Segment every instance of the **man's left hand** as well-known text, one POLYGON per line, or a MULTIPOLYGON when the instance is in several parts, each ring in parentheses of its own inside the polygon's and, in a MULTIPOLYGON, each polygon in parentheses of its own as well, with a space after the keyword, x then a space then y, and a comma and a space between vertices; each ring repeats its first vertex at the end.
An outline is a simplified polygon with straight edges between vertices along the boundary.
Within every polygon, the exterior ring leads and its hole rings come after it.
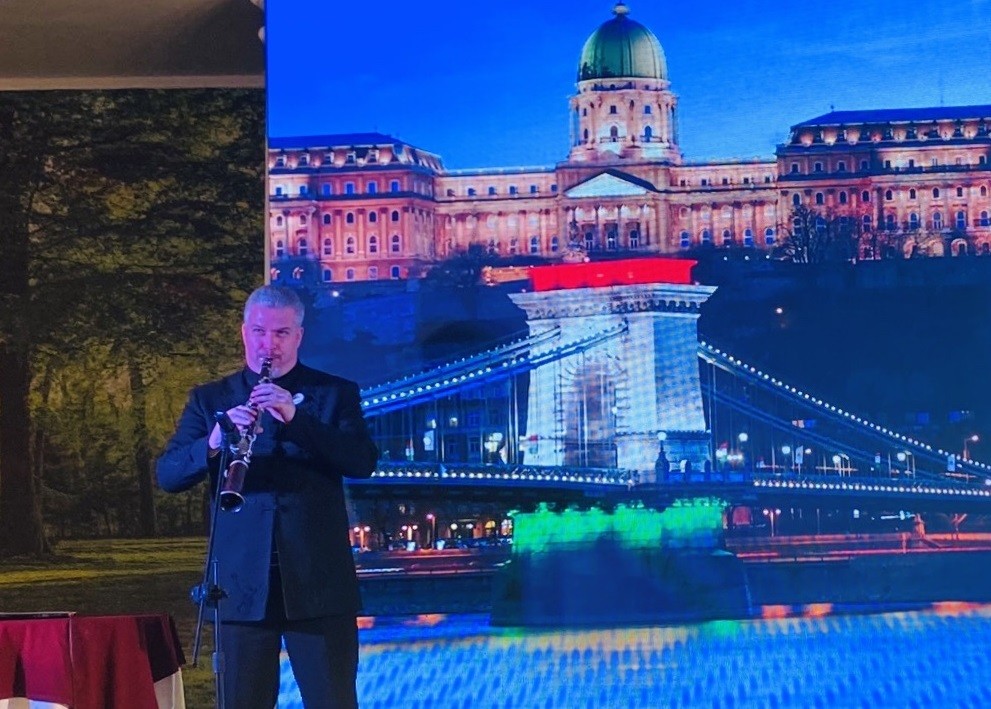
POLYGON ((295 415, 296 409, 292 394, 272 382, 257 384, 253 389, 248 402, 262 410, 267 411, 277 420, 283 423, 289 423, 295 415))

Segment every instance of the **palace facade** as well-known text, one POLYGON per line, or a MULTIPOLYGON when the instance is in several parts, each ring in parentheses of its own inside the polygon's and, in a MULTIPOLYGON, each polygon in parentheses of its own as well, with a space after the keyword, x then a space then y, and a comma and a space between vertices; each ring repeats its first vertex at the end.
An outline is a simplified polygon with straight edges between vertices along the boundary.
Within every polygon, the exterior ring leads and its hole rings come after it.
POLYGON ((770 250, 789 236, 793 208, 804 204, 825 220, 840 220, 852 228, 858 257, 991 253, 991 169, 991 105, 831 112, 793 126, 787 143, 778 147, 775 159, 686 163, 678 146, 677 96, 672 93, 663 49, 652 32, 629 17, 627 6, 619 1, 612 14, 586 41, 579 60, 577 90, 569 102, 571 147, 565 160, 549 168, 445 170, 440 156, 379 133, 274 138, 269 141, 269 245, 273 281, 301 278, 309 267, 323 283, 412 278, 475 243, 500 256, 533 255, 553 261, 609 254, 675 254, 701 246, 770 250))

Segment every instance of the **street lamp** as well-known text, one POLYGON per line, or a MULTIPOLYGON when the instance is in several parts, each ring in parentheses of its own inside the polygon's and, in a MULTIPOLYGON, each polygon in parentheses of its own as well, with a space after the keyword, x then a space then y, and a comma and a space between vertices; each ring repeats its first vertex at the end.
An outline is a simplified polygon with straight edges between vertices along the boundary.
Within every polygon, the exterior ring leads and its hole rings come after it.
POLYGON ((765 508, 762 513, 769 518, 770 524, 771 537, 775 537, 775 522, 776 518, 781 514, 781 510, 776 508, 765 508))
POLYGON ((432 547, 436 547, 436 516, 432 513, 427 513, 426 518, 430 523, 431 528, 431 532, 429 542, 432 547))
POLYGON ((976 443, 980 441, 979 435, 975 434, 964 439, 963 444, 962 460, 966 461, 970 461, 968 443, 976 443))
POLYGON ((899 462, 904 463, 908 460, 908 465, 906 468, 906 473, 911 473, 911 477, 915 477, 916 468, 914 455, 909 451, 898 451, 895 456, 899 462))
POLYGON ((783 466, 785 470, 791 472, 793 465, 793 460, 789 459, 792 453, 792 448, 788 445, 783 445, 780 447, 780 451, 787 461, 787 464, 783 466))

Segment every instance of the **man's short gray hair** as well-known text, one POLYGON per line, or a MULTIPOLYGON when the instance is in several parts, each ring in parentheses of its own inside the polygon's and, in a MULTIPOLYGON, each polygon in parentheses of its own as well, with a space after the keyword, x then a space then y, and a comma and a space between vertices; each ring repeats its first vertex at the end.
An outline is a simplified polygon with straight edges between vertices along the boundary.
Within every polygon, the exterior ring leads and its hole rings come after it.
POLYGON ((294 289, 281 286, 266 285, 258 288, 251 293, 244 306, 244 318, 247 322, 249 309, 253 307, 282 308, 292 308, 296 317, 296 324, 302 326, 305 310, 304 306, 294 289))

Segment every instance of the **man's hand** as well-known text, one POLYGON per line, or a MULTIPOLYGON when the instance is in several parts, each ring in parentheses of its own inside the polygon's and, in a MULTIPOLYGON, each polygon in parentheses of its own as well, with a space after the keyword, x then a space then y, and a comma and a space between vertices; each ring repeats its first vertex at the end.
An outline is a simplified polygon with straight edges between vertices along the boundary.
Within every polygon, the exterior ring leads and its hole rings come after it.
MULTIPOLYGON (((248 427, 253 426, 258 416, 259 412, 246 405, 240 405, 227 410, 225 413, 236 426, 242 431, 246 430, 248 427)), ((224 444, 224 435, 219 424, 215 424, 209 436, 208 445, 211 451, 219 450, 224 444)))
POLYGON ((292 394, 272 382, 257 384, 252 391, 248 402, 261 410, 267 411, 277 420, 283 423, 289 423, 295 415, 296 409, 292 394))

